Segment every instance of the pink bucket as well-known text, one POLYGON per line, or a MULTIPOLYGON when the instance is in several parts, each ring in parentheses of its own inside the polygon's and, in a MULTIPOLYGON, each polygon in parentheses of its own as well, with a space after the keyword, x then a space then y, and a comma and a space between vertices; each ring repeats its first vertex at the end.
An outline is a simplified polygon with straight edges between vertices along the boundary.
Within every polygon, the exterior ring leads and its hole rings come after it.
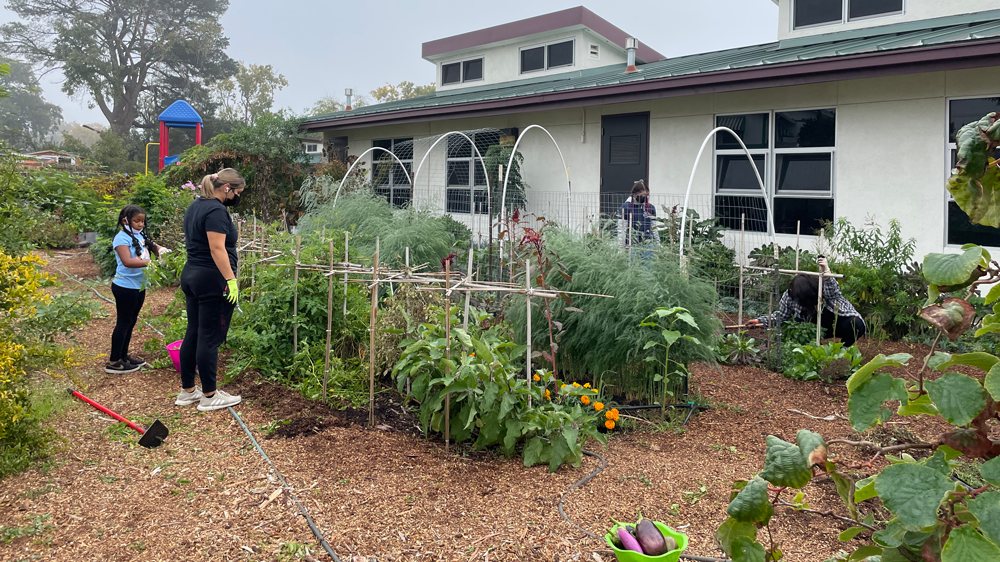
POLYGON ((166 349, 171 359, 176 370, 180 373, 180 350, 183 340, 179 340, 174 342, 167 345, 166 349))

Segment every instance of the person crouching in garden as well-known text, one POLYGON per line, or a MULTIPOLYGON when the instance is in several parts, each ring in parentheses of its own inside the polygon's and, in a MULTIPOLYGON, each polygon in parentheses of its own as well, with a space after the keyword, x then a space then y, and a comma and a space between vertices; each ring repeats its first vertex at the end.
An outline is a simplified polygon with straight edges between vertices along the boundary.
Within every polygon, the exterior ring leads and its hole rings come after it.
POLYGON ((150 253, 157 257, 171 251, 152 241, 143 231, 146 219, 146 211, 139 206, 129 204, 121 210, 118 217, 118 231, 114 236, 112 244, 117 265, 111 288, 115 301, 117 319, 112 333, 111 348, 108 361, 105 366, 105 372, 111 374, 122 374, 136 371, 147 364, 143 359, 128 355, 133 330, 144 303, 146 284, 145 269, 151 261, 150 253))
POLYGON ((241 398, 217 389, 218 348, 225 340, 239 293, 235 272, 237 268, 237 230, 226 208, 238 205, 245 183, 243 178, 235 169, 228 168, 206 176, 201 180, 201 196, 188 207, 184 219, 187 260, 181 276, 181 288, 186 298, 187 327, 180 351, 182 389, 174 404, 181 406, 197 403, 199 412, 225 408, 240 403, 241 398), (196 367, 202 384, 201 389, 195 386, 196 367))
POLYGON ((656 229, 655 220, 656 215, 655 206, 649 202, 649 191, 642 180, 635 182, 631 190, 630 196, 623 204, 618 211, 617 230, 619 246, 629 251, 641 251, 643 257, 651 257, 652 246, 660 243, 659 233, 656 229))
MULTIPOLYGON (((825 337, 839 337, 845 347, 849 347, 866 334, 866 326, 861 316, 852 305, 842 294, 837 279, 827 276, 823 281, 823 308, 820 323, 825 337)), ((749 321, 748 326, 764 325, 769 326, 776 322, 780 324, 790 320, 805 322, 815 322, 818 298, 819 280, 818 276, 798 274, 793 279, 779 301, 778 310, 770 316, 765 316, 749 321)), ((823 273, 831 273, 825 257, 819 256, 818 263, 823 273)))

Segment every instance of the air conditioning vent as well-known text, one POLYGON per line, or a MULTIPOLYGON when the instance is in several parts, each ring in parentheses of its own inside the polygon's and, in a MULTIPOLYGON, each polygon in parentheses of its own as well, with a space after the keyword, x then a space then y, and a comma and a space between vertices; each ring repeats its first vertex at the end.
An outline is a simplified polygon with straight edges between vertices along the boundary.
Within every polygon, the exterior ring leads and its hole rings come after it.
POLYGON ((600 46, 595 44, 591 44, 589 48, 589 55, 591 59, 600 59, 600 46))

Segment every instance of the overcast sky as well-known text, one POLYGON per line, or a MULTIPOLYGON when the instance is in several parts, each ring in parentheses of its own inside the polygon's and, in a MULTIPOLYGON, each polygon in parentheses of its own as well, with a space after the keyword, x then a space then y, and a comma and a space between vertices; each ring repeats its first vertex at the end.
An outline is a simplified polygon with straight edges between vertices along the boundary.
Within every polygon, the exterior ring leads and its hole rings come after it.
MULTIPOLYGON (((421 58, 421 43, 580 5, 582 1, 508 0, 497 2, 438 0, 365 2, 274 0, 231 0, 230 8, 221 21, 230 40, 229 56, 250 63, 269 64, 286 77, 290 85, 276 94, 276 108, 290 108, 300 113, 322 97, 330 94, 342 99, 346 86, 364 94, 388 82, 395 84, 405 80, 420 84, 434 82, 434 66, 421 58)), ((662 0, 654 1, 590 0, 582 5, 668 57, 775 41, 777 26, 777 6, 770 0, 662 0)), ((42 79, 46 99, 61 106, 66 121, 107 123, 98 109, 88 109, 86 99, 74 100, 62 93, 59 74, 53 72, 42 79)), ((0 23, 14 20, 14 13, 0 8, 0 23)))

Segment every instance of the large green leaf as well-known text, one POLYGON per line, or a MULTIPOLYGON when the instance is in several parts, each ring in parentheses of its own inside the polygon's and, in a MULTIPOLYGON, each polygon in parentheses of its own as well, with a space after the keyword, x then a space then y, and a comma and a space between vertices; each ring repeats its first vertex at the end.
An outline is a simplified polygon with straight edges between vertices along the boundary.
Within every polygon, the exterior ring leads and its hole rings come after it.
POLYGON ((862 431, 882 421, 883 417, 883 403, 889 400, 897 399, 904 403, 908 400, 904 381, 883 373, 879 373, 873 376, 851 394, 848 403, 850 421, 854 430, 862 431))
MULTIPOLYGON (((847 508, 852 519, 858 520, 858 512, 854 500, 854 482, 848 477, 836 472, 834 465, 834 470, 830 472, 830 476, 835 482, 838 494, 847 508)), ((831 462, 827 464, 833 466, 831 462)))
POLYGON ((996 544, 1000 546, 1000 492, 991 491, 980 494, 973 500, 968 503, 968 509, 979 520, 979 528, 986 537, 996 544))
POLYGON ((983 479, 991 485, 1000 487, 1000 457, 997 457, 984 463, 980 468, 980 472, 983 479))
POLYGON ((715 536, 717 542, 719 546, 728 556, 732 556, 732 544, 735 539, 741 537, 745 537, 752 540, 756 538, 757 528, 753 523, 745 522, 740 521, 734 518, 730 517, 717 530, 715 536))
POLYGON ((900 524, 909 531, 916 531, 934 524, 937 520, 937 510, 946 494, 954 489, 954 485, 949 479, 932 468, 915 464, 895 464, 887 467, 875 478, 875 489, 888 510, 898 516, 900 524))
MULTIPOLYGON (((505 455, 510 456, 513 454, 516 444, 521 437, 524 425, 523 422, 513 419, 506 419, 503 441, 503 451, 505 455)), ((501 419, 503 416, 501 413, 501 419)))
POLYGON ((984 380, 983 385, 990 395, 995 401, 1000 401, 1000 364, 997 364, 989 370, 984 380))
POLYGON ((760 476, 756 476, 748 482, 745 488, 739 492, 729 505, 727 509, 727 514, 736 519, 743 522, 766 524, 774 513, 774 508, 769 500, 767 482, 760 476))
MULTIPOLYGON (((971 223, 995 227, 1000 227, 1000 169, 993 165, 978 179, 965 173, 953 174, 947 181, 947 188, 952 194, 957 204, 969 217, 971 223)), ((978 161, 984 158, 980 154, 978 161)))
POLYGON ((897 411, 898 414, 902 416, 925 415, 931 415, 936 416, 940 413, 936 406, 931 402, 930 398, 926 393, 915 398, 911 398, 908 404, 901 404, 897 411))
POLYGON ((982 261, 982 249, 978 247, 972 247, 959 254, 932 253, 925 255, 922 270, 923 275, 928 282, 935 285, 944 286, 960 285, 967 282, 982 261))
POLYGON ((892 366, 904 366, 913 357, 908 354, 902 353, 888 356, 880 354, 863 366, 849 378, 846 384, 849 394, 851 394, 871 378, 877 369, 892 366))
POLYGON ((937 450, 934 454, 921 462, 921 464, 938 471, 940 473, 945 476, 950 476, 953 470, 951 466, 947 461, 945 451, 937 450))
POLYGON ((737 537, 732 544, 732 558, 733 562, 765 562, 766 558, 766 552, 763 546, 756 542, 746 537, 737 537))
POLYGON ((999 363, 1000 361, 995 355, 983 352, 968 353, 953 355, 949 361, 940 364, 933 368, 942 372, 954 365, 965 365, 974 367, 986 372, 999 363))
POLYGON ((885 528, 873 533, 873 540, 878 544, 887 548, 895 548, 903 544, 903 539, 906 533, 906 531, 899 522, 898 518, 894 518, 888 522, 885 528))
POLYGON ((877 492, 875 491, 874 484, 877 474, 855 482, 855 487, 854 502, 859 503, 877 496, 877 492))
POLYGON ((1000 548, 982 535, 971 525, 965 525, 951 531, 948 539, 941 552, 941 562, 952 562, 993 561, 1000 560, 1000 548))
POLYGON ((849 557, 849 561, 865 561, 872 557, 881 556, 883 549, 875 546, 867 545, 859 548, 849 557))
POLYGON ((808 463, 797 445, 784 441, 772 435, 768 435, 767 442, 765 464, 760 476, 776 486, 784 486, 796 488, 802 488, 811 480, 812 474, 808 463))
POLYGON ((548 461, 548 450, 545 446, 544 442, 541 438, 536 436, 529 440, 523 451, 523 458, 524 466, 528 467, 548 461))
POLYGON ((851 540, 859 534, 868 530, 864 527, 851 527, 844 531, 838 536, 838 540, 842 542, 847 542, 851 540))
POLYGON ((963 374, 952 372, 943 375, 935 381, 926 381, 925 386, 931 399, 937 407, 946 421, 957 426, 964 426, 970 423, 986 406, 986 392, 980 383, 975 379, 963 374))
POLYGON ((569 443, 567 443, 566 439, 562 433, 553 433, 550 440, 551 445, 549 457, 549 472, 555 472, 561 466, 568 456, 572 455, 572 450, 569 443))

